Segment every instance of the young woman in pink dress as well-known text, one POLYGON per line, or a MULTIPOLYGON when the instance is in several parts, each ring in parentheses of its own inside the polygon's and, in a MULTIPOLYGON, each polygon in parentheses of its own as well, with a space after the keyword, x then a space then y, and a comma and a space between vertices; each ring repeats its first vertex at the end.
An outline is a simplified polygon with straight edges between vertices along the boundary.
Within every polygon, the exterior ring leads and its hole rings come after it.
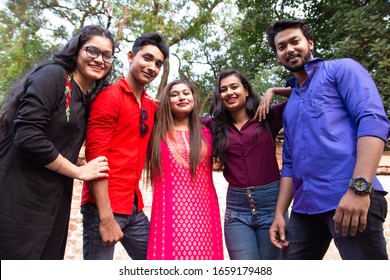
POLYGON ((199 117, 199 96, 192 85, 182 80, 177 80, 172 82, 166 87, 161 96, 161 101, 150 142, 147 169, 153 184, 154 191, 151 215, 151 221, 148 245, 147 259, 160 260, 217 260, 223 259, 222 233, 218 200, 212 178, 212 163, 211 158, 212 144, 210 131, 201 124, 199 117))

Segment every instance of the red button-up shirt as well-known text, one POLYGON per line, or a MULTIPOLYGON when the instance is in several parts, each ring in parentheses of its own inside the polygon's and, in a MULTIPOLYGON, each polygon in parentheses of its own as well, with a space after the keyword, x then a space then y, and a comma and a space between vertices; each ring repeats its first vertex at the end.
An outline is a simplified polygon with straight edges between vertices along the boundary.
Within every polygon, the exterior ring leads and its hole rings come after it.
MULTIPOLYGON (((139 181, 141 177, 146 157, 147 147, 154 122, 154 117, 157 107, 156 103, 145 97, 147 96, 145 90, 142 95, 142 108, 148 112, 148 117, 144 122, 148 127, 150 131, 142 138, 140 133, 141 111, 135 95, 133 91, 123 76, 117 83, 107 88, 100 93, 91 105, 90 116, 88 122, 86 144, 86 157, 87 161, 91 160, 99 156, 107 156, 110 169, 108 180, 108 188, 111 207, 114 213, 121 214, 131 214, 134 201, 134 191, 138 197, 138 211, 141 211, 144 205, 141 193, 139 187, 139 181)), ((89 202, 96 203, 90 188, 89 183, 84 183, 83 188, 81 206, 89 202)), ((108 178, 104 178, 100 180, 105 180, 108 178)))

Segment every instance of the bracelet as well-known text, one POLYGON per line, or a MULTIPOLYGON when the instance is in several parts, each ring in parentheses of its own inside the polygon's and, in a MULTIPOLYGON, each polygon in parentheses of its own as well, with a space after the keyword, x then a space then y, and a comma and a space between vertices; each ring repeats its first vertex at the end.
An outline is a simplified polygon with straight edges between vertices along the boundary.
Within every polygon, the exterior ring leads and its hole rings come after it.
POLYGON ((64 156, 63 158, 62 156, 62 160, 60 164, 56 170, 54 171, 56 172, 61 168, 65 160, 64 156))

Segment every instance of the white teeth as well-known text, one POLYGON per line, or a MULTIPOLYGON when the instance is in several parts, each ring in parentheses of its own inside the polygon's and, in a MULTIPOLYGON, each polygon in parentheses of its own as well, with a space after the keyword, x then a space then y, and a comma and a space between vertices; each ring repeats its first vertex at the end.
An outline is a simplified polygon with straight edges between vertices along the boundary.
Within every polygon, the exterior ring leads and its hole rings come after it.
POLYGON ((290 56, 289 56, 287 60, 289 61, 298 59, 299 55, 300 54, 295 54, 290 56))
POLYGON ((103 68, 102 67, 92 66, 91 67, 98 70, 103 70, 103 68))

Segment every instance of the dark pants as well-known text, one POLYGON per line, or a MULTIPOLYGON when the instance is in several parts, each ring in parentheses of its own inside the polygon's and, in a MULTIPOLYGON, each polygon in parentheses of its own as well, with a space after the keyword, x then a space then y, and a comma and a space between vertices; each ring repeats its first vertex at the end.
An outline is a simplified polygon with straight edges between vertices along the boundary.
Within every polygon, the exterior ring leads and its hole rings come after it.
POLYGON ((355 236, 348 235, 344 237, 340 233, 335 233, 333 217, 335 213, 335 210, 319 214, 309 215, 292 212, 287 226, 286 237, 289 242, 289 246, 282 250, 282 259, 317 260, 322 259, 327 251, 332 238, 339 251, 341 258, 347 260, 387 260, 386 241, 384 235, 383 224, 387 214, 387 202, 384 197, 383 193, 374 191, 371 195, 371 202, 369 210, 366 229, 362 232, 358 231, 355 236))
MULTIPOLYGON (((146 256, 148 237, 150 223, 143 211, 138 212, 137 209, 136 203, 134 203, 132 215, 124 215, 114 214, 115 219, 123 231, 124 235, 121 241, 120 241, 130 257, 134 260, 145 260, 146 256)), ((91 203, 81 206, 81 212, 83 215, 83 251, 84 259, 95 260, 113 260, 115 245, 107 247, 103 247, 99 229, 99 225, 100 221, 97 209, 95 205, 91 203)))

